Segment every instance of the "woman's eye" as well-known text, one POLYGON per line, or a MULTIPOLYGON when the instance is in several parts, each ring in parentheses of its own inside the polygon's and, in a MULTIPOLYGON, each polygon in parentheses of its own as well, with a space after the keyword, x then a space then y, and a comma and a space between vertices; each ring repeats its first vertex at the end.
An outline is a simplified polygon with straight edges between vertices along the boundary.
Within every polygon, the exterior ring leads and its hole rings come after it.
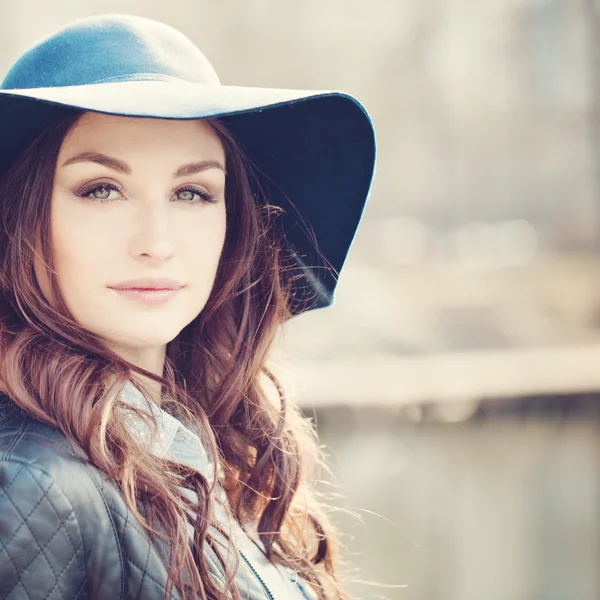
POLYGON ((178 199, 184 202, 191 203, 210 203, 215 201, 213 197, 209 193, 204 190, 192 187, 180 188, 182 189, 177 190, 176 195, 178 199))
MULTIPOLYGON (((78 196, 85 198, 94 202, 108 202, 116 200, 123 196, 123 190, 119 186, 109 183, 99 183, 88 187, 77 193, 78 196)), ((216 201, 214 197, 206 191, 202 189, 193 187, 186 187, 178 189, 175 193, 177 200, 191 204, 196 204, 213 203, 216 201)))
POLYGON ((87 198, 93 201, 105 202, 114 200, 121 196, 122 190, 113 184, 101 183, 102 184, 97 184, 87 188, 78 194, 83 198, 87 198))

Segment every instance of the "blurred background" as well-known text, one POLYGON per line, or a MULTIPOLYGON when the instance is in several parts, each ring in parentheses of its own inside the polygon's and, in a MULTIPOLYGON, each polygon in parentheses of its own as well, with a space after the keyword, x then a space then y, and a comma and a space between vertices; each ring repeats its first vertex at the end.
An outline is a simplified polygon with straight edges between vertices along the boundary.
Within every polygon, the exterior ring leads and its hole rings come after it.
POLYGON ((599 0, 332 0, 171 1, 3 0, 0 9, 0 69, 4 73, 16 56, 43 35, 75 18, 99 13, 126 12, 159 19, 182 30, 205 52, 225 84, 344 90, 357 96, 371 113, 378 136, 378 159, 375 181, 363 221, 341 277, 334 307, 296 317, 289 323, 276 360, 307 415, 315 419, 332 471, 322 489, 338 495, 335 519, 343 534, 344 556, 359 569, 359 578, 380 583, 380 587, 354 581, 348 588, 355 597, 418 600, 584 600, 600 598, 600 238, 600 4, 599 0))

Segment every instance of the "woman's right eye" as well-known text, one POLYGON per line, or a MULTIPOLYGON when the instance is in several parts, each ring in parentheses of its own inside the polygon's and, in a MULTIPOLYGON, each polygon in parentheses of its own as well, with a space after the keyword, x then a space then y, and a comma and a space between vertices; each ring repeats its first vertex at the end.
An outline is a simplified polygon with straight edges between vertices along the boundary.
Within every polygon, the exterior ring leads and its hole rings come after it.
POLYGON ((107 183, 99 183, 83 189, 80 193, 79 191, 77 195, 95 202, 108 202, 117 199, 122 195, 122 189, 113 184, 107 183), (112 192, 116 192, 118 196, 111 196, 112 192))

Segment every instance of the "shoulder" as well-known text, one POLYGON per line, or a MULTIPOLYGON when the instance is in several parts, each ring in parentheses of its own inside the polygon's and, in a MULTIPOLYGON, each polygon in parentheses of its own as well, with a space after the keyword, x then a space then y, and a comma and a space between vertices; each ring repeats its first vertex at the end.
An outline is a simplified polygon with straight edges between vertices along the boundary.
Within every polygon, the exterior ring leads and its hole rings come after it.
POLYGON ((88 462, 82 449, 71 443, 63 433, 31 418, 0 393, 0 598, 15 600, 38 598, 84 599, 89 598, 163 598, 167 571, 162 558, 128 508, 117 486, 103 473, 88 462))
POLYGON ((113 598, 122 597, 122 583, 121 552, 114 520, 108 507, 98 474, 91 465, 86 464, 77 450, 62 433, 29 417, 3 396, 0 400, 0 598, 28 598, 32 589, 36 591, 35 597, 87 598, 88 592, 104 590, 113 598))

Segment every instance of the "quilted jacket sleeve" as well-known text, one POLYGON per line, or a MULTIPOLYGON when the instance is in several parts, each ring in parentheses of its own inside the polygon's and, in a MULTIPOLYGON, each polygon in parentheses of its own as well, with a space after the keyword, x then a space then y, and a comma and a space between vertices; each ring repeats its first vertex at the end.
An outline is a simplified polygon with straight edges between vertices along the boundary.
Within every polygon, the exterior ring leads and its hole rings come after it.
POLYGON ((0 461, 0 599, 21 600, 81 600, 88 598, 86 562, 82 533, 73 506, 54 478, 41 468, 16 459, 0 461))

